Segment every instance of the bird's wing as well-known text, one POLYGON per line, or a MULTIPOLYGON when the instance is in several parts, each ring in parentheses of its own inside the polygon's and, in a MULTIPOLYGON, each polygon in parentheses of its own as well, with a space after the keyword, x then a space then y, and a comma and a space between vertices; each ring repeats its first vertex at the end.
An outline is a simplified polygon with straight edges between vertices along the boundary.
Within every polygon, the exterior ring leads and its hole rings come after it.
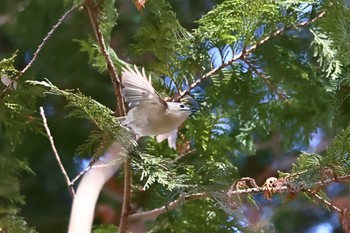
POLYGON ((124 87, 122 91, 124 97, 126 102, 129 103, 129 107, 132 108, 146 102, 163 106, 166 108, 167 104, 163 99, 162 100, 156 91, 155 91, 150 82, 146 77, 144 69, 142 71, 142 75, 136 66, 133 68, 129 67, 123 68, 122 73, 122 84, 124 87))

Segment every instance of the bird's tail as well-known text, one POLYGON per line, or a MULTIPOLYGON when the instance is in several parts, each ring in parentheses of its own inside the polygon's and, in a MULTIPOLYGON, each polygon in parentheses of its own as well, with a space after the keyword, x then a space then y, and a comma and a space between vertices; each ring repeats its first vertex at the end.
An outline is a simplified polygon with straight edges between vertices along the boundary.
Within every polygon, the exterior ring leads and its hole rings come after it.
POLYGON ((123 158, 121 146, 117 143, 113 143, 108 150, 94 165, 89 171, 85 173, 83 177, 78 186, 76 194, 72 206, 70 220, 69 224, 68 233, 91 233, 92 224, 93 220, 96 202, 98 198, 100 192, 105 182, 109 180, 118 169, 123 162, 123 158))

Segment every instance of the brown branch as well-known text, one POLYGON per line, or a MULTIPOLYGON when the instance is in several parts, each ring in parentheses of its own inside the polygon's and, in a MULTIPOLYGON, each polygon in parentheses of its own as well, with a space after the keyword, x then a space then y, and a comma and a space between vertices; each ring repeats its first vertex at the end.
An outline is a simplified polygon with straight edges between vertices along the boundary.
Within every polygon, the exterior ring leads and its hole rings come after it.
MULTIPOLYGON (((108 71, 114 88, 116 101, 117 105, 115 113, 116 116, 124 116, 126 113, 125 107, 124 100, 122 96, 121 85, 120 79, 118 78, 116 70, 112 61, 108 53, 102 33, 100 29, 97 14, 97 10, 92 0, 85 0, 85 5, 88 11, 89 16, 96 38, 101 52, 106 62, 108 71)), ((130 208, 131 184, 131 165, 130 158, 127 158, 124 164, 125 173, 124 176, 124 186, 123 203, 122 212, 119 229, 119 233, 123 233, 127 232, 128 215, 130 208)))
MULTIPOLYGON (((188 201, 210 197, 210 195, 206 193, 198 193, 185 196, 183 194, 177 199, 164 206, 148 211, 140 212, 129 215, 129 220, 134 220, 138 219, 149 220, 153 219, 160 215, 165 213, 168 211, 173 210, 180 206, 188 201)), ((253 187, 249 188, 241 189, 237 189, 237 181, 232 185, 230 190, 227 192, 227 196, 230 197, 234 195, 250 194, 263 193, 267 191, 271 193, 275 193, 277 192, 282 193, 286 193, 291 192, 290 185, 285 185, 273 187, 268 186, 262 187, 258 187, 253 179, 248 177, 243 177, 240 181, 248 182, 253 187)), ((349 174, 338 177, 335 177, 320 181, 315 183, 315 187, 321 187, 329 184, 333 182, 348 182, 350 179, 350 174, 349 174)), ((311 193, 318 199, 319 199, 327 205, 341 214, 343 212, 341 209, 333 205, 329 202, 325 200, 314 192, 311 193)))
MULTIPOLYGON (((272 193, 280 192, 280 193, 292 191, 291 189, 291 185, 288 184, 288 182, 282 182, 283 178, 276 182, 287 183, 283 185, 278 185, 275 187, 257 187, 242 189, 235 189, 235 185, 232 185, 231 189, 227 192, 227 196, 230 197, 233 195, 250 194, 261 193, 267 191, 268 191, 272 193)), ((350 174, 347 174, 342 176, 338 177, 329 178, 325 180, 319 181, 314 184, 314 187, 317 188, 327 185, 333 182, 344 183, 344 182, 348 182, 350 179, 350 174)), ((298 190, 293 190, 293 191, 297 191, 298 190)))
POLYGON ((121 83, 119 78, 118 78, 116 70, 111 58, 110 57, 108 53, 106 45, 101 31, 99 25, 97 13, 98 11, 92 0, 85 0, 85 5, 88 11, 89 16, 98 44, 98 45, 103 56, 106 62, 107 67, 115 93, 117 107, 116 108, 115 115, 118 116, 124 116, 126 113, 124 101, 121 90, 121 83))
POLYGON ((244 59, 244 61, 248 66, 257 76, 259 78, 268 86, 270 90, 276 93, 280 100, 285 101, 287 98, 286 94, 282 93, 281 90, 280 90, 271 82, 270 77, 269 77, 265 74, 257 69, 251 62, 246 59, 244 59))
POLYGON ((55 146, 54 141, 49 128, 48 126, 47 119, 46 119, 43 107, 40 107, 40 114, 41 114, 44 126, 49 140, 54 154, 58 164, 65 179, 69 190, 72 197, 74 200, 75 194, 75 193, 70 180, 66 171, 60 159, 60 157, 55 146))
POLYGON ((160 215, 165 213, 168 211, 176 209, 178 207, 186 202, 193 200, 209 197, 209 194, 203 193, 198 193, 194 194, 191 194, 186 196, 183 194, 180 195, 179 198, 162 207, 147 211, 136 213, 133 214, 129 216, 129 219, 132 220, 140 219, 147 220, 153 219, 160 215))
POLYGON ((0 94, 0 98, 4 98, 2 97, 5 96, 6 92, 13 88, 13 83, 21 77, 33 64, 37 58, 38 54, 39 54, 43 47, 54 32, 62 23, 67 16, 74 10, 80 6, 81 5, 75 5, 63 14, 56 24, 53 26, 39 45, 34 53, 32 58, 29 62, 22 70, 18 72, 12 81, 12 84, 4 88, 0 94))
POLYGON ((36 59, 39 53, 48 40, 52 35, 56 29, 60 26, 65 18, 74 10, 79 7, 81 6, 79 5, 75 5, 63 14, 62 16, 58 21, 51 29, 47 34, 40 44, 37 49, 34 53, 32 58, 25 68, 18 73, 17 79, 27 71, 32 65, 36 59))
POLYGON ((124 163, 124 183, 123 202, 122 210, 119 228, 119 233, 125 233, 127 232, 129 216, 131 207, 130 207, 131 187, 131 159, 129 158, 128 157, 124 163))
POLYGON ((225 68, 229 66, 237 60, 239 59, 243 59, 248 55, 253 52, 259 47, 268 41, 276 37, 281 34, 287 30, 294 28, 303 27, 307 26, 313 23, 320 18, 324 17, 326 13, 323 11, 320 13, 314 18, 306 22, 303 22, 296 25, 292 25, 285 27, 283 27, 277 30, 263 39, 259 41, 254 45, 246 47, 243 51, 236 55, 228 61, 217 67, 216 67, 203 75, 193 83, 185 90, 180 92, 180 94, 177 99, 178 100, 182 98, 187 94, 194 88, 200 84, 204 81, 208 79, 213 75, 225 68))

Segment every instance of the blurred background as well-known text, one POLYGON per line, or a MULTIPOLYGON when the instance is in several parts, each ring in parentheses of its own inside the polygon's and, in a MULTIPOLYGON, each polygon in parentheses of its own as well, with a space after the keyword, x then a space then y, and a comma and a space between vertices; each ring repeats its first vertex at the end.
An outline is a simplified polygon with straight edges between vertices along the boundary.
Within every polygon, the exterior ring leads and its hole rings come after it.
MULTIPOLYGON (((54 158, 49 142, 45 136, 28 131, 22 144, 14 148, 4 136, 0 134, 0 153, 26 159, 35 175, 25 173, 21 180, 22 193, 25 197, 26 204, 22 208, 21 214, 27 221, 30 226, 34 226, 40 232, 65 232, 68 222, 71 202, 71 198, 61 172, 54 158)), ((80 46, 76 39, 84 39, 93 34, 86 10, 80 9, 69 16, 45 45, 37 60, 25 76, 39 81, 46 78, 62 89, 76 89, 111 108, 115 108, 114 95, 110 80, 106 73, 101 74, 89 65, 87 53, 79 52, 80 46)), ((30 61, 36 48, 51 28, 68 8, 59 0, 1 0, 0 5, 0 58, 9 57, 18 49, 16 68, 21 69, 30 61)), ((268 202, 262 194, 255 196, 260 208, 248 204, 243 208, 247 219, 255 226, 248 230, 254 232, 270 232, 266 225, 273 222, 275 232, 316 233, 343 232, 336 214, 328 211, 301 198, 293 201, 285 201, 286 197, 277 196, 268 202)), ((328 123, 315 128, 311 140, 303 138, 293 140, 289 148, 285 148, 286 140, 278 130, 266 138, 256 137, 257 152, 255 156, 243 153, 235 159, 241 176, 255 177, 258 185, 262 185, 268 177, 277 176, 277 170, 288 171, 302 150, 312 153, 322 153, 336 132, 328 123)), ((76 149, 87 137, 93 126, 88 122, 65 117, 69 111, 63 108, 66 102, 62 97, 48 96, 38 104, 44 106, 49 125, 58 151, 70 177, 74 177, 86 165, 89 160, 76 154, 76 149)), ((131 44, 135 42, 134 36, 140 25, 143 13, 138 12, 132 0, 119 0, 116 5, 118 13, 117 27, 112 32, 111 45, 121 59, 131 63, 147 63, 151 56, 135 57, 131 55, 131 44)), ((174 0, 170 2, 182 26, 191 31, 198 26, 195 21, 222 1, 206 0, 174 0)), ((122 191, 122 184, 119 177, 107 183, 104 196, 105 201, 98 205, 96 212, 97 218, 96 223, 100 222, 117 223, 122 191)), ((350 206, 347 188, 340 184, 331 184, 326 190, 333 202, 340 206, 350 206)), ((332 109, 331 103, 325 102, 324 111, 332 109)), ((311 41, 312 36, 307 33, 305 41, 311 41)))

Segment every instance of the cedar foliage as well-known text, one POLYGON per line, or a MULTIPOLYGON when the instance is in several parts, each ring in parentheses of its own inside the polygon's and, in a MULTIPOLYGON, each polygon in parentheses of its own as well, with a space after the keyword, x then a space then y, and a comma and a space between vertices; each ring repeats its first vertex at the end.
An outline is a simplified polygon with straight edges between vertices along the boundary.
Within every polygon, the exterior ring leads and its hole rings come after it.
MULTIPOLYGON (((302 144, 306 149, 311 133, 321 128, 331 136, 338 134, 323 155, 298 151, 298 158, 290 170, 280 172, 280 176, 287 180, 295 193, 316 189, 327 200, 327 193, 319 190, 321 180, 349 174, 349 124, 350 108, 348 68, 349 62, 348 22, 350 18, 349 7, 344 3, 332 0, 323 2, 305 1, 255 1, 223 0, 196 21, 197 27, 192 31, 182 27, 170 1, 163 0, 149 0, 143 12, 136 17, 137 30, 133 31, 133 42, 128 43, 128 54, 120 56, 117 49, 108 48, 108 53, 118 71, 130 62, 144 67, 155 77, 159 77, 153 84, 159 92, 170 97, 175 93, 182 91, 209 71, 219 67, 218 71, 189 92, 200 105, 199 111, 189 118, 180 130, 178 141, 179 150, 169 149, 165 142, 159 144, 152 138, 143 138, 136 147, 127 130, 120 126, 114 117, 109 102, 98 101, 83 91, 90 87, 103 90, 103 82, 86 73, 91 67, 97 71, 95 75, 104 76, 106 66, 100 50, 92 36, 86 33, 84 38, 71 37, 74 43, 60 46, 83 52, 87 68, 76 71, 83 79, 75 83, 76 90, 66 90, 67 85, 49 72, 44 75, 39 73, 19 75, 15 65, 16 52, 0 61, 0 76, 12 81, 10 85, 1 82, 0 115, 0 132, 6 143, 16 146, 27 139, 27 129, 41 133, 36 101, 43 96, 40 100, 49 105, 66 106, 65 114, 83 124, 89 124, 85 141, 76 146, 77 152, 97 159, 114 139, 122 141, 133 162, 133 200, 138 207, 149 210, 165 205, 183 194, 208 193, 210 197, 186 203, 175 210, 160 216, 148 225, 149 232, 218 232, 253 231, 242 212, 245 205, 263 205, 258 196, 243 195, 230 201, 225 194, 242 173, 254 177, 253 170, 243 171, 242 163, 248 160, 250 155, 263 156, 257 149, 257 143, 265 141, 277 131, 285 152, 292 152, 296 144, 302 144), (231 59, 256 45, 256 49, 240 57, 235 62, 227 64, 231 59), (307 25, 302 24, 313 19, 324 11, 327 15, 307 25), (25 81, 33 78, 41 80, 46 76, 47 81, 25 81), (238 207, 232 207, 233 200, 238 207), (146 197, 148 202, 141 202, 146 197), (275 35, 278 30, 284 31, 275 35), (49 96, 56 95, 64 98, 49 96)), ((13 205, 24 204, 22 196, 18 195, 20 170, 27 167, 19 160, 1 155, 2 164, 12 164, 3 168, 4 175, 0 177, 0 187, 9 187, 15 191, 6 195, 5 199, 13 204, 2 206, 0 231, 4 228, 6 232, 21 232, 28 227, 13 205)), ((113 32, 119 28, 118 17, 121 13, 113 0, 97 1, 99 24, 107 46, 113 39, 113 32)), ((260 230, 279 231, 278 223, 264 225, 260 230)), ((96 232, 115 232, 115 227, 97 227, 96 232)), ((81 2, 65 0, 67 6, 81 2)), ((276 207, 278 214, 284 209, 276 207)), ((37 70, 44 68, 38 64, 37 70)), ((69 120, 61 118, 61 123, 69 120)))

